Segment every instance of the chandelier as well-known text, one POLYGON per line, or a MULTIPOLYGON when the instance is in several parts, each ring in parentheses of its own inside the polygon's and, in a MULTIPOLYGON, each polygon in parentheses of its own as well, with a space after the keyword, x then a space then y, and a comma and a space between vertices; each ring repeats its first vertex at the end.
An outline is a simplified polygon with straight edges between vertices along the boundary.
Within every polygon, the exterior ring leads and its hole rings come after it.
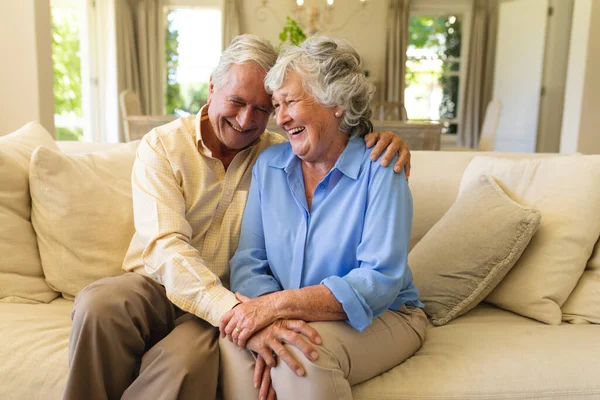
MULTIPOLYGON (((356 8, 342 24, 337 26, 332 26, 335 10, 335 0, 292 0, 294 4, 291 11, 294 19, 303 29, 307 34, 311 35, 320 30, 337 31, 347 25, 349 21, 359 14, 364 18, 368 17, 367 10, 367 0, 344 0, 347 2, 356 2, 356 8)), ((258 17, 263 22, 266 18, 265 10, 268 9, 279 19, 278 15, 269 5, 269 0, 262 0, 259 9, 258 17)))

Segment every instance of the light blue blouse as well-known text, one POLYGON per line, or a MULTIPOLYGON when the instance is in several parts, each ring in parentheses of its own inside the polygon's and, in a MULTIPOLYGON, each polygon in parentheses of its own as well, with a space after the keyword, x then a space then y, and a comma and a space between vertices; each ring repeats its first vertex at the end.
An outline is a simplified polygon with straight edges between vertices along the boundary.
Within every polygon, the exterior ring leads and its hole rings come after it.
POLYGON ((370 153, 361 137, 350 140, 334 167, 316 187, 310 212, 307 207, 300 159, 293 154, 289 142, 272 146, 260 155, 253 169, 253 177, 243 219, 238 249, 231 261, 231 289, 251 297, 285 289, 295 289, 324 283, 342 305, 348 317, 348 323, 360 332, 372 323, 372 319, 388 309, 397 310, 403 305, 422 307, 417 289, 412 282, 412 274, 407 264, 412 217, 412 198, 404 173, 396 174, 392 168, 384 168, 369 159, 370 153))

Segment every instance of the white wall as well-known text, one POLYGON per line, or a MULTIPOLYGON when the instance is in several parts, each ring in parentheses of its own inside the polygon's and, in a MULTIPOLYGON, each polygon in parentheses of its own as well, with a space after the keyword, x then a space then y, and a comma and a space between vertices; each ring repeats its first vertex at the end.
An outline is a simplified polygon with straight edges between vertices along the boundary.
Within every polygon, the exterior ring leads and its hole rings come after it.
POLYGON ((565 103, 562 127, 560 152, 565 153, 580 152, 586 154, 600 154, 600 28, 600 2, 593 0, 575 0, 571 37, 565 97, 565 103))
POLYGON ((49 132, 54 133, 53 115, 54 111, 53 99, 51 45, 50 10, 49 1, 28 0, 18 1, 0 1, 0 51, 2 55, 2 62, 0 66, 0 135, 8 133, 15 130, 31 120, 39 121, 49 132))

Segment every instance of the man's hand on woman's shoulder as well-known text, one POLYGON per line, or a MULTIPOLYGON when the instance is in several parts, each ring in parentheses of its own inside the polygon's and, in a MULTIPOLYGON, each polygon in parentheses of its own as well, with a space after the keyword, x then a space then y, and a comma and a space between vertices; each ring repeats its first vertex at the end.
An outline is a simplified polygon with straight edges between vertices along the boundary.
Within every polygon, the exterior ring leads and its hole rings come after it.
POLYGON ((394 166, 394 171, 399 174, 403 167, 405 168, 407 181, 410 175, 411 165, 410 161, 411 155, 407 145, 397 134, 388 131, 386 132, 374 132, 367 134, 364 138, 367 148, 372 148, 370 160, 375 161, 382 155, 385 149, 385 153, 379 162, 383 167, 387 167, 396 154, 400 154, 394 166))

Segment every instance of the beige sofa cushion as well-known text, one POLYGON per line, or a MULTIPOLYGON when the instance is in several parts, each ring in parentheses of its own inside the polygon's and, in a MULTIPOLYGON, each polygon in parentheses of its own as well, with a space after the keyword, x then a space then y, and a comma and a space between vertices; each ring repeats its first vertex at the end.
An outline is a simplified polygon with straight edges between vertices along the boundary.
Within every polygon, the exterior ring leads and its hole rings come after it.
POLYGON ((105 151, 118 148, 124 144, 122 143, 105 143, 91 142, 69 141, 57 141, 56 143, 61 152, 67 154, 80 154, 96 152, 101 151, 105 151))
POLYGON ((584 324, 589 323, 600 324, 600 239, 596 245, 594 251, 580 280, 562 308, 563 316, 563 321, 578 324, 584 324))
POLYGON ((0 302, 25 302, 29 303, 42 302, 46 303, 59 296, 45 283, 34 230, 31 221, 31 205, 28 175, 31 154, 37 146, 44 145, 50 148, 57 149, 54 140, 50 134, 38 123, 30 123, 10 134, 0 137, 0 297, 0 302))
POLYGON ((74 302, 59 298, 49 304, 0 304, 0 361, 0 399, 4 400, 45 399, 61 399, 68 372, 68 352, 69 336, 71 328, 71 313, 74 302))
POLYGON ((67 298, 71 298, 90 283, 103 277, 122 274, 122 262, 134 231, 131 186, 131 173, 138 141, 119 146, 115 149, 85 154, 75 154, 67 155, 41 147, 34 152, 31 162, 30 176, 32 203, 32 223, 36 230, 43 267, 48 284, 67 298))
POLYGON ((423 347, 412 357, 390 371, 352 388, 354 400, 475 400, 552 399, 587 400, 600 398, 600 380, 597 375, 600 368, 600 328, 595 325, 570 325, 550 326, 483 303, 468 313, 441 327, 429 326, 423 347))
POLYGON ((462 192, 450 209, 410 252, 408 260, 426 312, 431 319, 434 325, 442 325, 472 309, 490 293, 514 265, 538 228, 541 216, 539 211, 522 206, 509 198, 491 177, 483 175, 462 192))
POLYGON ((493 175, 506 193, 520 203, 539 209, 543 216, 539 229, 515 266, 486 300, 503 308, 550 324, 560 324, 562 317, 561 307, 580 279, 600 233, 600 191, 597 186, 600 181, 600 156, 578 156, 574 157, 557 157, 533 160, 510 160, 487 157, 475 157, 465 171, 461 185, 461 191, 482 174, 493 175))
POLYGON ((421 151, 412 151, 411 156, 412 171, 409 183, 413 199, 414 215, 411 233, 410 248, 414 247, 433 226, 443 216, 456 200, 460 184, 464 171, 472 159, 478 156, 485 155, 510 159, 532 159, 556 157, 545 153, 493 153, 471 152, 421 151), (432 190, 436 192, 432 197, 432 190))

